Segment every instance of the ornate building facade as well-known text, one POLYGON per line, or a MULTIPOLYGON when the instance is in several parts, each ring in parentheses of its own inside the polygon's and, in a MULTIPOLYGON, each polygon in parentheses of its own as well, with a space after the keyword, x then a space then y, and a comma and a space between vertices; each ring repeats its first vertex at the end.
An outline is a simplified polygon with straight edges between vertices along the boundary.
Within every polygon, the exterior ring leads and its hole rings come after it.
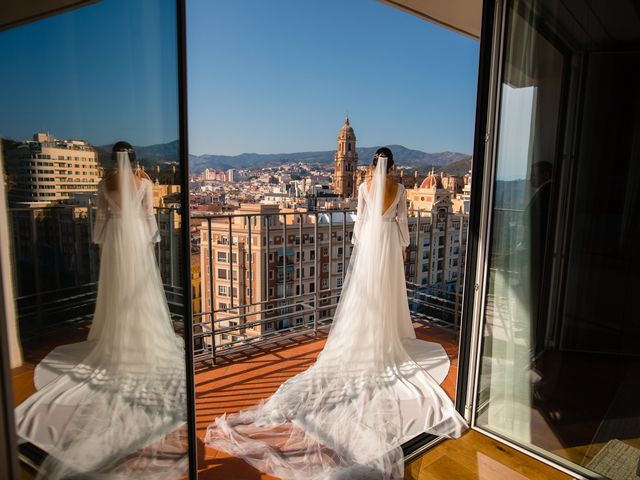
MULTIPOLYGON (((442 172, 436 174, 433 169, 420 183, 415 184, 414 188, 407 189, 407 197, 410 210, 442 211, 443 209, 447 212, 469 214, 470 184, 470 172, 464 176, 454 176, 446 175, 442 172)), ((418 179, 417 174, 414 178, 418 179)))
POLYGON ((356 151, 356 136, 347 116, 345 123, 341 129, 337 139, 337 150, 334 156, 334 168, 333 191, 338 195, 344 198, 348 198, 355 195, 354 186, 354 177, 357 167, 358 155, 356 151))

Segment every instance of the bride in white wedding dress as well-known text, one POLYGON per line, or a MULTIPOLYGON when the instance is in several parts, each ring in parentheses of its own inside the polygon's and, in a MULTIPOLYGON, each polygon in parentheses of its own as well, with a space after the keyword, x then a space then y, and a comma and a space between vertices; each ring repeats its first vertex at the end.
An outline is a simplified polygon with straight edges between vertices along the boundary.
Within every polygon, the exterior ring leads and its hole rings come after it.
POLYGON ((97 216, 93 231, 94 242, 101 244, 100 271, 96 307, 87 342, 59 347, 37 367, 43 369, 55 367, 49 357, 63 358, 62 367, 53 376, 50 372, 40 373, 50 381, 38 380, 38 368, 34 380, 40 389, 15 409, 17 429, 21 441, 31 442, 48 454, 39 471, 39 478, 51 479, 66 478, 178 478, 186 474, 187 458, 180 428, 186 421, 186 392, 183 341, 174 332, 152 245, 160 239, 152 207, 151 181, 132 173, 128 152, 117 152, 117 173, 101 181, 98 187, 97 216))
POLYGON ((331 328, 323 350, 309 369, 284 382, 274 394, 255 408, 219 417, 208 427, 205 442, 210 446, 241 458, 263 472, 286 480, 319 479, 401 479, 405 470, 401 443, 422 432, 453 438, 459 437, 468 425, 440 386, 409 352, 416 338, 409 312, 401 250, 409 243, 405 190, 401 184, 389 184, 387 173, 393 162, 391 150, 379 149, 374 160, 375 171, 370 189, 365 182, 359 188, 357 220, 354 228, 355 244, 331 328), (385 206, 385 198, 394 198, 390 205, 385 206))

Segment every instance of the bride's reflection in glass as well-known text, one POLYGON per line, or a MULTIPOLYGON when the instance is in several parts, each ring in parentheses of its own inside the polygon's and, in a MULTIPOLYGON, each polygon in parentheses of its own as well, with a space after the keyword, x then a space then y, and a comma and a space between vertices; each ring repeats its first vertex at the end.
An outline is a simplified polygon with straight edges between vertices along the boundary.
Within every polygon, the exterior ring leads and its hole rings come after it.
POLYGON ((48 453, 39 474, 40 478, 66 478, 70 476, 120 478, 177 478, 186 474, 188 462, 185 450, 185 415, 186 396, 183 340, 175 334, 153 249, 160 236, 153 210, 152 181, 142 172, 134 172, 131 165, 135 160, 135 152, 127 142, 119 142, 112 148, 117 170, 101 181, 98 187, 96 220, 93 229, 93 241, 100 245, 100 270, 97 300, 90 332, 86 341, 56 348, 38 366, 35 374, 38 391, 16 408, 18 436, 48 453))

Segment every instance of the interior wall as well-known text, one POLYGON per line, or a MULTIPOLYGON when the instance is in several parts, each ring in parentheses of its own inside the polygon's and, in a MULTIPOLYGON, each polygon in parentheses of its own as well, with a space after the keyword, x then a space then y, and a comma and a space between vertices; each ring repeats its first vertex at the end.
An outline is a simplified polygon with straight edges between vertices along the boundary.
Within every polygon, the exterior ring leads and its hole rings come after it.
MULTIPOLYGON (((6 328, 8 348, 9 364, 11 369, 21 366, 23 362, 21 350, 19 344, 19 337, 17 325, 13 279, 11 264, 8 213, 5 188, 5 182, 0 182, 0 284, 2 299, 0 303, 2 310, 0 317, 4 319, 4 325, 0 325, 0 328, 6 328)), ((0 171, 4 172, 1 148, 0 150, 0 171)))
MULTIPOLYGON (((18 345, 12 281, 9 251, 7 211, 4 180, 0 184, 0 478, 5 479, 19 478, 16 454, 17 450, 13 417, 14 399, 10 369, 22 364, 22 356, 18 345)), ((2 152, 0 148, 0 171, 4 171, 2 160, 2 152)))

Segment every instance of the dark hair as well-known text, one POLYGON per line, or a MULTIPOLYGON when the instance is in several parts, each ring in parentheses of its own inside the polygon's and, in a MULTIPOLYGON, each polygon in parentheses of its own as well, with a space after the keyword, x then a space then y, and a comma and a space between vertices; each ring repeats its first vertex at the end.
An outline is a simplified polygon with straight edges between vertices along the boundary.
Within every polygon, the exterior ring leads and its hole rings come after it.
POLYGON ((377 166, 378 157, 387 157, 387 163, 386 167, 387 173, 390 171, 394 164, 393 156, 392 152, 389 148, 385 147, 380 147, 376 152, 373 157, 372 164, 374 167, 377 166))
POLYGON ((135 161, 136 157, 135 151, 131 145, 127 142, 123 141, 119 141, 113 145, 112 150, 112 156, 115 161, 116 157, 116 152, 128 152, 130 162, 132 163, 135 161))

